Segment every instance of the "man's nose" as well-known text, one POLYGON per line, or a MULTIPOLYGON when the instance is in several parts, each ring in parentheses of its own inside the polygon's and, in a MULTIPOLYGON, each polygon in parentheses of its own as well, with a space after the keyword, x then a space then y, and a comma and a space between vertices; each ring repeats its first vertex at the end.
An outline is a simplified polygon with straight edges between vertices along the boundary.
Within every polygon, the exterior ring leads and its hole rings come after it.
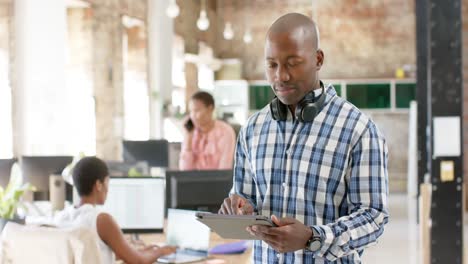
POLYGON ((278 66, 276 71, 275 76, 277 80, 278 81, 282 82, 286 82, 290 80, 290 76, 289 72, 288 72, 286 67, 280 66, 278 66))

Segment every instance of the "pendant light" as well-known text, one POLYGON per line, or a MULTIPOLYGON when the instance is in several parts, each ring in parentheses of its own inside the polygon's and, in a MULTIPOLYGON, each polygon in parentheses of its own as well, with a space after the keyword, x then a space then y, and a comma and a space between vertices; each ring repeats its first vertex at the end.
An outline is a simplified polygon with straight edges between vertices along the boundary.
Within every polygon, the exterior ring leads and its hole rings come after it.
POLYGON ((205 31, 209 28, 210 23, 208 19, 206 11, 205 0, 202 0, 200 15, 197 21, 197 26, 200 30, 205 31))
POLYGON ((180 13, 180 9, 176 2, 176 0, 170 0, 170 2, 166 10, 166 13, 168 17, 173 18, 177 17, 179 14, 180 13))
POLYGON ((233 32, 232 24, 230 22, 226 22, 225 27, 223 33, 224 38, 227 40, 229 40, 233 39, 234 35, 234 30, 233 32))

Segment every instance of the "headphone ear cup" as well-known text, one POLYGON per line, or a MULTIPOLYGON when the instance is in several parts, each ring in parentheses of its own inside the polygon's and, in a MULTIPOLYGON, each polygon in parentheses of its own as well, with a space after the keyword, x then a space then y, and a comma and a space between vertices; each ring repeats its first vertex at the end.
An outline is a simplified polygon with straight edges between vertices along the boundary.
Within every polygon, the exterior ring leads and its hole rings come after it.
POLYGON ((297 105, 295 111, 295 115, 296 119, 300 122, 304 122, 302 118, 303 104, 303 103, 301 100, 297 105))
POLYGON ((312 91, 311 93, 309 93, 297 104, 295 112, 296 119, 300 122, 310 122, 314 120, 315 115, 311 115, 312 110, 309 108, 314 107, 315 109, 315 104, 313 101, 313 97, 314 95, 312 91))
POLYGON ((272 116, 272 117, 274 120, 278 120, 279 118, 277 111, 277 105, 276 107, 277 101, 276 103, 277 99, 276 97, 270 102, 269 106, 270 108, 270 112, 272 116))
POLYGON ((311 104, 307 104, 303 109, 302 107, 300 114, 298 118, 301 122, 313 122, 315 118, 319 111, 316 104, 314 103, 309 103, 311 104))
POLYGON ((296 107, 295 113, 296 119, 300 122, 313 122, 313 121, 319 110, 318 111, 319 106, 314 101, 314 92, 307 94, 304 99, 299 102, 296 107))
POLYGON ((287 106, 282 103, 276 96, 270 103, 270 111, 273 119, 277 121, 285 121, 287 118, 287 106))

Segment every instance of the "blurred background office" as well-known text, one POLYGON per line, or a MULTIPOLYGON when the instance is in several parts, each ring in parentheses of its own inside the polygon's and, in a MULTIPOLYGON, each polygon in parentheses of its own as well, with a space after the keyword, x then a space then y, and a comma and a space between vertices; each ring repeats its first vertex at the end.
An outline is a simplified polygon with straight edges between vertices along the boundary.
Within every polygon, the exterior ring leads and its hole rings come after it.
MULTIPOLYGON (((378 246, 367 251, 363 259, 373 263, 385 263, 385 259, 401 263, 418 263, 420 256, 417 214, 418 178, 413 169, 418 156, 408 148, 414 145, 417 137, 411 134, 416 116, 410 109, 410 102, 417 99, 418 54, 427 47, 418 46, 417 22, 422 9, 418 4, 447 9, 449 5, 436 5, 437 1, 383 0, 379 1, 315 0, 86 0, 0 0, 0 184, 4 185, 8 180, 12 163, 18 160, 26 181, 37 184, 38 190, 31 199, 42 200, 50 199, 49 175, 58 174, 78 155, 95 155, 107 161, 112 177, 142 176, 143 181, 116 178, 111 184, 118 186, 109 198, 138 193, 136 189, 127 190, 121 186, 138 185, 144 190, 153 184, 158 191, 163 185, 153 177, 166 178, 166 196, 147 191, 139 193, 153 199, 165 197, 165 204, 156 207, 159 213, 164 206, 215 211, 214 201, 228 192, 231 172, 220 170, 218 181, 213 178, 216 172, 206 172, 207 178, 197 180, 201 173, 179 171, 179 159, 184 137, 184 117, 188 115, 190 97, 199 90, 206 91, 213 95, 215 103, 214 118, 223 120, 237 132, 251 114, 267 105, 274 95, 265 79, 263 51, 266 29, 277 17, 288 12, 300 12, 316 20, 320 30, 321 46, 326 56, 320 75, 324 82, 333 84, 338 94, 360 108, 376 122, 388 141, 389 151, 390 223, 378 246), (203 187, 208 178, 213 187, 224 191, 212 197, 203 197, 203 192, 193 191, 192 197, 200 198, 199 204, 173 189, 180 185, 185 193, 203 187)), ((463 19, 468 18, 468 1, 448 1, 459 10, 463 19)), ((468 32, 467 22, 446 23, 447 31, 455 27, 465 36, 468 32)), ((462 37, 451 48, 460 47, 464 55, 468 52, 468 38, 462 37)), ((462 100, 461 120, 468 116, 468 101, 462 100)), ((467 161, 460 170, 459 183, 467 178, 467 161)), ((143 225, 142 229, 157 230, 163 228, 160 218, 155 226, 143 225)), ((463 70, 468 64, 468 57, 459 55, 459 65, 463 70)), ((129 219, 129 230, 141 229, 129 219)), ((460 149, 466 149, 468 137, 464 137, 460 149)), ((461 126, 461 135, 468 135, 468 127, 461 126)), ((109 208, 118 208, 119 202, 110 202, 109 208)), ((68 185, 67 200, 73 199, 68 185)), ((464 72, 457 84, 467 79, 464 72)), ((457 224, 462 227, 466 225, 462 220, 457 224)), ((468 88, 466 80, 462 87, 468 88)))

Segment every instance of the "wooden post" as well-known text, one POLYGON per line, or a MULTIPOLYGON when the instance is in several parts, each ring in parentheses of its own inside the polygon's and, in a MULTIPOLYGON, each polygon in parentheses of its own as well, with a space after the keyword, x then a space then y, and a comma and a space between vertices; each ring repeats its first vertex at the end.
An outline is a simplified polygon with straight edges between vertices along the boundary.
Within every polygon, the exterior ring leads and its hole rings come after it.
POLYGON ((430 244, 431 240, 430 236, 431 224, 430 214, 431 206, 431 201, 432 185, 429 183, 423 183, 420 185, 419 208, 419 215, 420 223, 419 227, 420 240, 419 238, 420 244, 420 249, 419 251, 421 255, 421 262, 419 263, 426 264, 430 264, 431 258, 431 246, 430 244))

